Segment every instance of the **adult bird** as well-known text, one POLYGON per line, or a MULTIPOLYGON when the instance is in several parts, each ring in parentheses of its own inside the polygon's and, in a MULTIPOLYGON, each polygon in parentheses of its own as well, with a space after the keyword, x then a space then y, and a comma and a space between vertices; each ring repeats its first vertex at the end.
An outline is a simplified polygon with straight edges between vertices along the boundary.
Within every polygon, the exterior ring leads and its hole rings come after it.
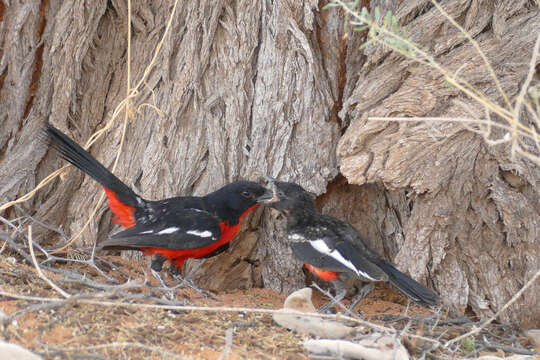
POLYGON ((205 258, 215 256, 228 248, 230 242, 239 231, 241 218, 259 206, 256 200, 264 193, 265 188, 255 182, 243 181, 236 181, 202 197, 192 196, 174 197, 156 201, 147 200, 138 195, 81 147, 55 127, 47 123, 44 130, 46 138, 51 146, 67 161, 90 176, 104 187, 108 200, 108 204, 113 214, 112 220, 127 229, 116 233, 98 246, 98 250, 140 250, 146 255, 152 255, 151 272, 165 288, 166 285, 159 274, 165 261, 170 261, 176 274, 180 273, 186 258, 205 258))
POLYGON ((373 289, 373 284, 378 281, 389 282, 396 286, 401 292, 414 301, 426 307, 436 305, 440 297, 432 291, 398 270, 378 253, 368 247, 359 232, 350 224, 330 216, 321 214, 316 210, 313 196, 299 185, 291 182, 279 182, 268 177, 271 188, 257 200, 279 211, 286 217, 287 223, 286 229, 291 248, 295 256, 305 264, 306 268, 323 280, 330 281, 334 286, 336 295, 333 301, 326 305, 325 309, 342 300, 351 286, 360 281, 369 283, 366 287, 362 288, 351 306, 352 310, 359 300, 373 289))

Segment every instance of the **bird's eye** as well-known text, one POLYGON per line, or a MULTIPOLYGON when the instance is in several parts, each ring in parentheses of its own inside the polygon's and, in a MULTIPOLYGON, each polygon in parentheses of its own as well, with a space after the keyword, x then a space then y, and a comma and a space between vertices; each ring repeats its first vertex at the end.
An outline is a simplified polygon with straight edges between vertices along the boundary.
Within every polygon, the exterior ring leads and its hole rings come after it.
POLYGON ((241 195, 246 198, 251 198, 252 196, 251 192, 247 191, 243 191, 241 195))

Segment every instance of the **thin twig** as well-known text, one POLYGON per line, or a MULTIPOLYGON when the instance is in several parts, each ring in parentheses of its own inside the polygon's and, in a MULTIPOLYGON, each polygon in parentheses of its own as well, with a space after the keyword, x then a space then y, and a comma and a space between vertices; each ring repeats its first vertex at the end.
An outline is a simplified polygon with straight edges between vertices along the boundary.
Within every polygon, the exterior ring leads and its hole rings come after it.
POLYGON ((28 237, 29 249, 32 260, 35 267, 37 271, 39 276, 45 281, 56 291, 66 298, 69 298, 71 295, 66 292, 55 284, 48 278, 44 274, 39 266, 33 250, 32 233, 32 226, 31 224, 28 228, 28 237))
POLYGON ((233 340, 234 328, 231 327, 226 330, 225 335, 225 347, 218 360, 225 360, 230 354, 232 350, 233 340))
POLYGON ((323 289, 317 284, 314 281, 311 286, 313 287, 324 295, 330 299, 333 304, 333 305, 337 305, 344 310, 346 315, 348 316, 357 317, 357 315, 355 314, 349 309, 340 301, 336 301, 335 297, 331 295, 331 293, 330 292, 323 289))
POLYGON ((463 339, 476 334, 480 332, 481 330, 492 322, 503 312, 511 305, 533 284, 540 275, 540 270, 538 270, 534 276, 506 303, 500 310, 491 317, 484 322, 478 327, 474 329, 469 332, 448 341, 444 345, 444 347, 447 348, 451 345, 462 340, 463 339))
POLYGON ((161 347, 145 345, 144 344, 127 342, 115 342, 113 343, 87 346, 83 347, 68 348, 56 349, 60 352, 64 353, 75 352, 77 353, 85 351, 94 350, 99 350, 113 348, 136 348, 152 352, 159 353, 162 357, 165 356, 171 357, 177 359, 186 359, 186 357, 169 351, 161 347))
POLYGON ((530 84, 536 71, 536 61, 538 57, 540 48, 540 33, 537 38, 534 46, 533 51, 529 65, 529 70, 526 78, 521 88, 517 98, 516 103, 513 110, 514 114, 515 121, 512 125, 512 135, 513 139, 512 152, 512 157, 515 153, 515 147, 517 143, 517 123, 519 120, 520 115, 521 107, 530 84))
POLYGON ((540 354, 540 352, 526 349, 521 347, 517 347, 508 345, 500 344, 496 342, 492 341, 490 341, 484 338, 483 342, 486 348, 491 349, 500 349, 504 351, 506 353, 511 353, 527 355, 531 355, 540 354))
POLYGON ((6 238, 1 248, 0 249, 0 255, 1 255, 5 248, 6 248, 6 247, 8 243, 6 238))
POLYGON ((436 0, 430 0, 439 11, 454 27, 458 29, 477 51, 477 52, 481 57, 485 64, 499 92, 505 101, 508 107, 511 108, 511 104, 498 79, 487 57, 480 47, 478 43, 472 38, 471 34, 461 27, 442 7, 436 0))
POLYGON ((24 251, 22 249, 15 241, 11 236, 11 235, 1 230, 0 231, 0 238, 4 238, 11 249, 12 249, 21 256, 29 263, 33 262, 32 258, 24 251))
MULTIPOLYGON (((272 314, 276 313, 283 314, 289 313, 282 310, 238 307, 222 307, 179 305, 162 305, 142 303, 132 303, 86 299, 72 299, 52 298, 22 295, 6 292, 0 286, 0 296, 4 296, 10 298, 31 301, 57 302, 65 301, 69 301, 82 304, 86 304, 107 307, 117 307, 138 308, 184 311, 227 313, 249 313, 272 314)), ((348 321, 369 327, 373 329, 392 334, 396 332, 396 329, 386 327, 372 323, 368 321, 339 314, 328 314, 306 313, 302 315, 319 318, 332 319, 336 321, 348 321)), ((407 333, 402 336, 419 339, 440 345, 440 341, 412 333, 407 333)), ((291 310, 290 314, 298 314, 291 310)))

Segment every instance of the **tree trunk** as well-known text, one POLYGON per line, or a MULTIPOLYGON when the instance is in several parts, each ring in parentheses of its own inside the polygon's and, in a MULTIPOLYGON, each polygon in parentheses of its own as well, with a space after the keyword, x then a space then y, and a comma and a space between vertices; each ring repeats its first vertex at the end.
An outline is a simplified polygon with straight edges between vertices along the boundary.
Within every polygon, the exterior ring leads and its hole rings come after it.
MULTIPOLYGON (((436 289, 458 312, 469 308, 482 317, 499 310, 539 267, 539 167, 521 158, 511 158, 508 148, 487 146, 482 138, 459 125, 446 123, 388 123, 368 121, 367 116, 469 116, 460 104, 470 102, 434 72, 376 46, 358 50, 364 39, 360 32, 344 38, 344 18, 339 10, 322 10, 318 1, 201 1, 179 1, 170 30, 138 96, 132 100, 125 141, 115 174, 148 200, 173 196, 206 193, 236 179, 258 180, 262 174, 297 182, 319 195, 318 204, 322 211, 352 222, 367 238, 371 245, 396 262, 400 269, 436 289)), ((37 182, 64 163, 35 138, 47 119, 82 144, 108 121, 118 104, 126 97, 127 69, 127 6, 125 1, 18 1, 0 7, 1 26, 0 101, 4 112, 0 119, 0 202, 10 201, 33 189, 37 182)), ((206 261, 192 260, 185 271, 203 287, 216 290, 263 286, 289 292, 305 283, 301 265, 294 259, 282 233, 283 219, 269 210, 258 210, 247 222, 228 253, 206 261)), ((486 53, 510 99, 515 97, 524 79, 540 20, 538 8, 525 1, 447 0, 443 6, 478 42, 486 53)), ((498 102, 503 103, 475 49, 426 1, 370 1, 364 5, 390 7, 414 40, 430 50, 447 69, 460 70, 460 75, 498 102)), ((1 214, 10 218, 25 212, 74 236, 81 229, 102 193, 97 183, 74 169, 37 193, 32 200, 1 214)), ((130 80, 132 87, 142 78, 165 31, 173 6, 171 0, 133 3, 130 80)), ((539 289, 537 283, 503 314, 503 321, 540 322, 537 305, 539 289)), ((123 121, 119 116, 111 129, 89 151, 110 168, 120 145, 123 121)), ((107 205, 102 204, 78 244, 86 246, 105 239, 113 230, 107 205)), ((50 241, 50 234, 41 229, 42 242, 50 241)), ((468 109, 482 116, 482 109, 470 105, 468 109)))

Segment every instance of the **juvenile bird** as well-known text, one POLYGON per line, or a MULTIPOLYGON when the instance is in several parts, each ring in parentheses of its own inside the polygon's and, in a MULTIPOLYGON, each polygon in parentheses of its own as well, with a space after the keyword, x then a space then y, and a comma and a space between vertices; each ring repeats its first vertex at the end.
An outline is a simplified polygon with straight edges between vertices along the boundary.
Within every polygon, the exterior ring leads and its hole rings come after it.
POLYGON ((269 178, 270 187, 265 194, 258 199, 259 202, 268 205, 284 214, 287 221, 286 231, 291 248, 295 256, 304 263, 307 269, 322 279, 331 282, 335 289, 336 295, 333 301, 326 305, 325 309, 343 299, 351 285, 358 281, 370 283, 360 290, 351 307, 355 306, 359 300, 373 289, 373 283, 378 281, 389 282, 396 286, 401 292, 417 303, 426 307, 436 305, 440 297, 432 291, 398 270, 395 266, 386 260, 379 254, 368 247, 357 230, 350 224, 330 216, 317 212, 312 194, 303 189, 300 185, 289 182, 279 182, 269 178))

